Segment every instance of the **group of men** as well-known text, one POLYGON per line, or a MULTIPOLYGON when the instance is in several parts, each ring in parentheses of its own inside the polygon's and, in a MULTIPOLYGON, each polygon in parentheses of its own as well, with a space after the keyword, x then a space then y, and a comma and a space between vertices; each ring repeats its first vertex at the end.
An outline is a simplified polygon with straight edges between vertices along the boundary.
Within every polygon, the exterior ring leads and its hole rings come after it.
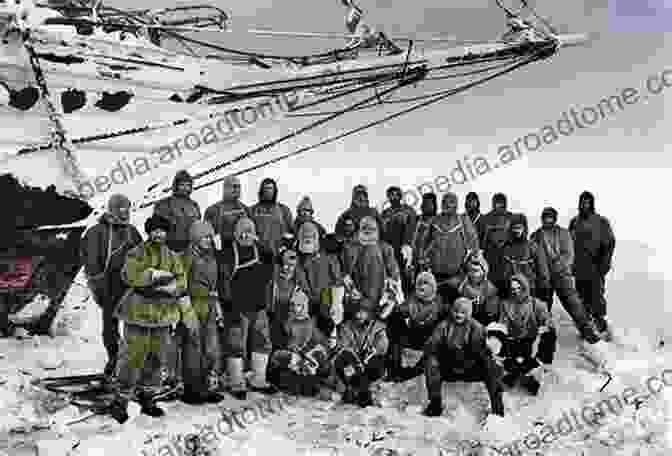
POLYGON ((365 406, 372 404, 371 385, 378 380, 403 381, 425 373, 430 401, 424 412, 430 417, 442 414, 441 385, 443 381, 483 381, 489 391, 492 414, 504 415, 503 387, 519 384, 535 395, 541 386, 533 373, 539 366, 552 363, 557 339, 550 312, 555 293, 574 322, 585 344, 597 346, 610 338, 604 295, 605 277, 610 268, 615 242, 609 221, 595 212, 594 196, 586 191, 579 198, 579 212, 567 229, 557 226, 557 210, 548 207, 541 213, 542 226, 529 237, 526 215, 508 212, 505 194, 495 194, 490 212, 482 215, 477 194, 467 194, 464 214, 458 214, 458 196, 446 192, 439 207, 435 193, 424 194, 420 214, 402 201, 402 189, 391 186, 387 192, 388 207, 380 213, 370 203, 366 186, 354 186, 350 207, 339 216, 333 233, 317 222, 310 197, 301 198, 294 217, 288 206, 279 202, 277 183, 268 177, 261 182, 257 203, 250 207, 241 202, 241 184, 235 176, 224 179, 222 200, 207 208, 202 218, 200 207, 191 197, 193 179, 182 170, 174 178, 172 195, 158 202, 145 224, 146 239, 129 223, 130 201, 122 195, 111 196, 106 214, 84 236, 82 256, 89 285, 103 315, 103 339, 109 358, 104 372, 126 400, 136 399, 147 416, 162 416, 164 411, 156 405, 156 388, 168 384, 181 385, 182 401, 193 404, 220 401, 224 391, 242 399, 250 389, 270 393, 279 389, 292 394, 321 395, 365 406), (414 366, 403 366, 403 348, 423 350, 423 357, 414 366), (119 319, 124 322, 123 338, 119 333, 119 319))

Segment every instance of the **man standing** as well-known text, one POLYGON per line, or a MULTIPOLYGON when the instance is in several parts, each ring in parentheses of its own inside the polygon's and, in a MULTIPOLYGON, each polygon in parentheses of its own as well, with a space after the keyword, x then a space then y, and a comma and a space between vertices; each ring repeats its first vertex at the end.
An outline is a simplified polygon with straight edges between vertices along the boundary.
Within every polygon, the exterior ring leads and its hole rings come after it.
POLYGON ((172 223, 172 227, 166 242, 168 247, 176 253, 182 253, 187 249, 190 243, 189 230, 192 223, 197 220, 201 220, 201 212, 198 203, 191 199, 190 196, 193 190, 193 179, 187 171, 181 170, 175 174, 172 187, 173 191, 172 195, 157 202, 154 207, 154 214, 164 217, 172 223))
POLYGON ((335 226, 335 233, 339 236, 344 236, 345 229, 344 224, 347 219, 352 219, 355 224, 355 230, 359 230, 359 224, 361 219, 366 216, 371 216, 377 221, 379 233, 382 235, 383 225, 381 217, 376 208, 370 206, 368 191, 366 186, 359 184, 353 188, 352 193, 351 206, 340 215, 335 226))
POLYGON ((539 296, 547 305, 550 313, 554 295, 557 294, 563 307, 573 320, 582 337, 590 343, 595 343, 599 339, 591 318, 587 313, 583 303, 576 289, 572 269, 574 262, 574 254, 573 241, 569 231, 557 225, 558 212, 553 208, 548 207, 542 210, 542 227, 532 234, 531 239, 545 252, 550 274, 550 286, 545 294, 539 296))
POLYGON ((509 226, 512 213, 507 210, 507 197, 502 193, 496 193, 492 198, 492 210, 482 218, 482 233, 479 233, 480 239, 480 245, 482 249, 486 260, 490 268, 490 275, 488 277, 498 290, 500 298, 503 298, 509 288, 506 277, 502 275, 505 269, 505 263, 503 251, 509 238, 509 226))
POLYGON ((383 236, 382 239, 393 247, 396 259, 399 266, 402 278, 402 286, 405 293, 409 293, 413 286, 413 277, 410 277, 408 273, 413 261, 412 246, 414 233, 417 220, 417 216, 413 208, 402 202, 402 192, 399 187, 393 186, 387 189, 387 196, 390 206, 382 212, 383 229, 382 227, 383 236))
POLYGON ((573 237, 575 254, 574 265, 574 272, 577 290, 586 307, 587 311, 591 314, 600 332, 609 332, 609 325, 606 317, 607 309, 607 303, 604 297, 605 289, 605 276, 610 271, 612 259, 616 241, 608 219, 596 213, 595 208, 595 199, 592 193, 585 191, 579 197, 579 214, 570 221, 569 229, 573 237))
POLYGON ((142 237, 136 228, 129 224, 131 202, 125 195, 117 194, 111 196, 108 202, 107 212, 101 216, 97 224, 90 228, 83 237, 81 255, 85 273, 93 298, 102 311, 102 329, 103 343, 107 352, 108 358, 104 371, 105 376, 109 378, 114 375, 119 351, 120 336, 118 327, 120 322, 114 315, 117 303, 128 287, 122 279, 121 272, 128 252, 142 243, 142 237))
POLYGON ((276 252, 284 235, 288 233, 293 233, 294 222, 291 210, 285 205, 278 202, 278 190, 276 181, 271 178, 266 178, 262 180, 259 190, 259 202, 250 208, 251 217, 254 222, 259 240, 270 248, 274 252, 276 252))
POLYGON ((482 215, 480 211, 480 202, 478 194, 474 192, 470 192, 466 195, 465 202, 465 212, 469 217, 477 232, 479 236, 479 241, 482 242, 483 230, 483 220, 482 215))
POLYGON ((208 207, 205 212, 204 220, 210 223, 214 229, 216 234, 220 236, 222 243, 232 241, 234 229, 235 224, 240 217, 250 215, 248 207, 240 201, 241 191, 241 185, 238 177, 232 176, 228 176, 224 179, 222 200, 208 207))

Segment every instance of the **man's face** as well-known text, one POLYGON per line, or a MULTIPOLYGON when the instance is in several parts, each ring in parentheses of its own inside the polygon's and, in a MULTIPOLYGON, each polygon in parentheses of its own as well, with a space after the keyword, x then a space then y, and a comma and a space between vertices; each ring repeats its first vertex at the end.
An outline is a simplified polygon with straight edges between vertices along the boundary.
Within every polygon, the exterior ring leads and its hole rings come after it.
POLYGON ((511 283, 510 287, 511 295, 514 299, 520 299, 522 296, 522 288, 519 282, 515 280, 514 279, 511 283))
POLYGON ((130 205, 123 205, 117 208, 117 216, 119 220, 123 222, 128 223, 130 219, 130 205))
POLYGON ((429 280, 424 280, 422 279, 417 282, 416 287, 416 293, 421 296, 428 296, 432 291, 432 285, 429 280))
POLYGON ((463 300, 459 300, 454 303, 452 310, 452 316, 455 323, 459 324, 463 324, 470 317, 471 313, 471 306, 467 301, 463 300))
POLYGON ((421 211, 423 215, 428 215, 433 214, 436 212, 436 208, 434 203, 430 200, 424 199, 421 205, 421 211))
POLYGON ((398 190, 393 190, 388 193, 388 200, 390 203, 391 207, 396 207, 400 206, 402 197, 401 192, 397 191, 398 190))
POLYGON ((250 246, 254 244, 256 233, 255 227, 250 223, 246 223, 239 228, 240 232, 238 239, 239 244, 243 246, 250 246))
POLYGON ((306 220, 312 220, 314 212, 314 210, 313 209, 305 208, 300 208, 298 212, 298 216, 303 219, 306 220))
POLYGON ((365 192, 360 192, 358 193, 357 193, 353 201, 356 208, 357 207, 362 208, 367 207, 369 206, 369 202, 368 197, 365 192))
POLYGON ((240 198, 241 190, 241 184, 238 182, 227 182, 225 185, 225 193, 230 196, 231 200, 236 200, 240 198))
POLYGON ((187 181, 182 181, 177 184, 175 190, 175 194, 179 196, 187 197, 190 196, 193 190, 193 185, 191 182, 187 181))
POLYGON ((453 215, 457 213, 457 205, 458 207, 457 200, 454 198, 445 198, 442 203, 442 208, 444 213, 449 215, 453 215))
POLYGON ((548 229, 552 228, 555 224, 556 221, 554 216, 547 215, 542 218, 542 228, 544 229, 548 229))
POLYGON ((212 236, 208 235, 203 237, 198 241, 198 247, 204 250, 209 250, 214 249, 215 244, 212 236))
POLYGON ((358 310, 360 311, 357 311, 354 317, 355 322, 359 325, 362 326, 367 323, 369 315, 368 311, 362 310, 358 310))
POLYGON ((162 244, 165 243, 168 233, 164 230, 160 228, 157 228, 152 231, 149 235, 150 240, 154 242, 162 244))
POLYGON ((479 201, 475 198, 470 198, 465 201, 465 208, 467 212, 474 212, 479 209, 479 201))
POLYGON ((585 198, 580 201, 580 211, 585 214, 587 214, 591 212, 592 208, 592 203, 589 198, 585 198))
POLYGON ((290 272, 294 270, 297 264, 297 252, 291 249, 287 249, 283 254, 282 259, 282 267, 284 272, 290 272))
POLYGON ((262 188, 262 196, 265 201, 272 201, 274 197, 275 193, 275 185, 271 183, 265 183, 262 188))

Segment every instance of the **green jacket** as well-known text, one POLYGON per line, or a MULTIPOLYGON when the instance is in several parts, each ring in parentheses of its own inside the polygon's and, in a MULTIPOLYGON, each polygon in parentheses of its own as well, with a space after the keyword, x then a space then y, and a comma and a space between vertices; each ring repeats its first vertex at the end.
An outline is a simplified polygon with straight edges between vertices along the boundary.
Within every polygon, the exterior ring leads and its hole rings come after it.
POLYGON ((155 285, 150 280, 149 268, 172 272, 175 276, 175 280, 178 290, 187 291, 187 280, 183 265, 179 257, 164 245, 159 246, 149 241, 146 241, 128 253, 125 264, 122 270, 122 278, 130 288, 121 300, 117 313, 118 317, 125 322, 147 327, 161 327, 170 326, 182 320, 195 319, 196 316, 188 298, 178 298, 166 295, 155 295, 155 285))
POLYGON ((209 313, 214 312, 216 316, 221 315, 217 294, 217 283, 218 275, 217 262, 214 257, 202 257, 191 251, 182 256, 182 263, 184 267, 188 285, 189 294, 191 301, 191 305, 197 317, 201 322, 205 323, 211 315, 209 313))

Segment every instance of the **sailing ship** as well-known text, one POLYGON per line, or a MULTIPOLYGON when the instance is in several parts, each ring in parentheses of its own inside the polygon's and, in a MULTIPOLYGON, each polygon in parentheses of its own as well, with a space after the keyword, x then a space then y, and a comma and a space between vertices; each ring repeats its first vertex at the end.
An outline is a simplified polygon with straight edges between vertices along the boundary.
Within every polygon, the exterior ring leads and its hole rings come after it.
MULTIPOLYGON (((1 229, 0 292, 13 296, 16 311, 41 294, 51 300, 49 316, 27 325, 33 331, 44 333, 81 265, 76 253, 82 229, 112 193, 123 192, 132 199, 137 210, 166 195, 168 179, 178 170, 212 165, 195 175, 196 190, 214 184, 224 175, 241 174, 294 156, 437 103, 527 65, 551 57, 563 48, 588 42, 584 34, 559 34, 523 0, 518 12, 495 1, 506 15, 507 30, 498 41, 459 42, 451 38, 392 37, 369 26, 355 0, 341 0, 346 12, 343 46, 308 55, 275 55, 227 47, 195 37, 200 32, 228 34, 232 28, 229 14, 209 5, 148 10, 124 10, 103 6, 101 1, 61 0, 42 5, 23 0, 16 4, 0 4, 0 115, 2 122, 0 185, 10 203, 10 213, 1 229), (397 112, 265 161, 263 156, 280 145, 359 110, 374 111, 381 106, 399 106, 397 112), (257 138, 285 123, 294 127, 266 142, 257 138), (44 272, 49 264, 63 265, 60 276, 44 272), (260 158, 258 162, 234 173, 232 166, 260 158), (429 90, 434 81, 454 84, 449 87, 429 90), (404 94, 413 87, 421 87, 422 95, 404 94), (537 20, 522 18, 523 9, 531 12, 537 20), (186 51, 175 51, 167 43, 182 45, 186 51), (247 142, 257 142, 247 151, 239 148, 247 142)), ((333 38, 333 34, 248 30, 244 33, 302 39, 333 38)))

